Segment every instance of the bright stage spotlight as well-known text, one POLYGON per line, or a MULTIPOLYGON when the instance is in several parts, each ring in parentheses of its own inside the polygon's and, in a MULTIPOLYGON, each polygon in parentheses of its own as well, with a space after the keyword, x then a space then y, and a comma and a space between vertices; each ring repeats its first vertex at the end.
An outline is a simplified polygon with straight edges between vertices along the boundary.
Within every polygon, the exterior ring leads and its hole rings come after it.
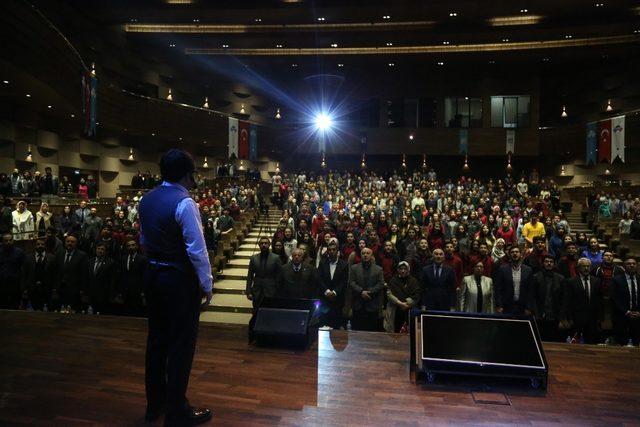
POLYGON ((315 125, 317 130, 324 131, 329 130, 332 126, 332 121, 331 117, 324 113, 319 113, 315 118, 315 125))

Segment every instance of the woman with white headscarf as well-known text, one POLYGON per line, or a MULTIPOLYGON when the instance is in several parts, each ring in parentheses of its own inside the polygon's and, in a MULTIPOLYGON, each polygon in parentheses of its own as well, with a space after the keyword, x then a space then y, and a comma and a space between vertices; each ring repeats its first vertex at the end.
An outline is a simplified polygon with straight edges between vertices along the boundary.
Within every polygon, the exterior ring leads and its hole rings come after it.
POLYGON ((12 212, 12 216, 14 240, 28 240, 32 238, 35 228, 34 216, 30 211, 26 209, 26 202, 22 200, 16 204, 16 209, 12 212))

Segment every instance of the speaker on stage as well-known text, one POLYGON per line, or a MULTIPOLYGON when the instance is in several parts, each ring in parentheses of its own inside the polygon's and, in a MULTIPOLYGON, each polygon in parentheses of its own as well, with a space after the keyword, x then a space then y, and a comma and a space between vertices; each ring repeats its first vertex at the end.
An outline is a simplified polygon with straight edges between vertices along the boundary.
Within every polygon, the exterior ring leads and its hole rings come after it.
POLYGON ((414 310, 411 314, 410 328, 411 340, 411 372, 415 379, 433 382, 438 375, 443 374, 470 376, 495 376, 503 378, 520 378, 528 380, 533 388, 546 389, 548 370, 547 362, 535 319, 531 317, 451 312, 427 311, 414 310))
POLYGON ((312 343, 317 335, 318 322, 317 309, 320 303, 318 300, 299 299, 265 298, 257 312, 255 324, 253 330, 253 337, 258 345, 279 345, 289 347, 306 347, 312 343))

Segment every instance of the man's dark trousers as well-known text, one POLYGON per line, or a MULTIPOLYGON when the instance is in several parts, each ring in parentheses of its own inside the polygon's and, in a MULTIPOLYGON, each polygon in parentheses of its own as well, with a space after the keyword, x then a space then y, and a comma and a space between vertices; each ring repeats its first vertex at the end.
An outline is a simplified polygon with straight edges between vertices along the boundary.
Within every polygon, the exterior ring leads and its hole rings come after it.
POLYGON ((180 417, 188 408, 186 394, 195 348, 199 320, 200 294, 197 277, 192 267, 188 264, 184 268, 167 267, 150 264, 145 275, 145 286, 149 310, 145 381, 148 406, 147 412, 162 412, 166 407, 166 414, 168 418, 180 417))

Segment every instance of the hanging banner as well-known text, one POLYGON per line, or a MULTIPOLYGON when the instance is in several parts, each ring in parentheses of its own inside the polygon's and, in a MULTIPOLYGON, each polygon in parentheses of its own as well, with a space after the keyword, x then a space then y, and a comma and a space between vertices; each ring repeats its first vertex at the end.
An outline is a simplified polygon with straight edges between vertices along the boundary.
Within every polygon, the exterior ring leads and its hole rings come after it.
POLYGON ((611 162, 615 161, 616 158, 619 158, 624 164, 625 160, 625 116, 619 116, 611 119, 611 130, 612 134, 611 147, 611 162))
POLYGON ((249 160, 257 160, 258 154, 258 127, 254 124, 250 124, 249 141, 249 160))
POLYGON ((595 165, 597 162, 597 146, 598 142, 597 131, 597 122, 591 122, 586 124, 586 165, 595 165))
POLYGON ((92 70, 82 72, 81 82, 82 86, 82 111, 83 131, 86 135, 91 136, 96 134, 97 114, 97 78, 92 70))
POLYGON ((240 121, 239 124, 238 149, 238 158, 247 159, 249 155, 249 138, 250 124, 244 121, 240 121))
POLYGON ((229 117, 228 122, 228 155, 230 159, 233 156, 238 157, 238 135, 239 131, 238 126, 238 120, 234 118, 229 117))
POLYGON ((462 154, 467 155, 468 153, 468 129, 460 129, 459 132, 459 154, 462 154))
POLYGON ((606 120, 600 121, 598 123, 598 163, 606 162, 611 164, 611 118, 606 120))
POLYGON ((514 154, 515 144, 515 130, 508 129, 507 131, 506 129, 506 154, 514 154))

